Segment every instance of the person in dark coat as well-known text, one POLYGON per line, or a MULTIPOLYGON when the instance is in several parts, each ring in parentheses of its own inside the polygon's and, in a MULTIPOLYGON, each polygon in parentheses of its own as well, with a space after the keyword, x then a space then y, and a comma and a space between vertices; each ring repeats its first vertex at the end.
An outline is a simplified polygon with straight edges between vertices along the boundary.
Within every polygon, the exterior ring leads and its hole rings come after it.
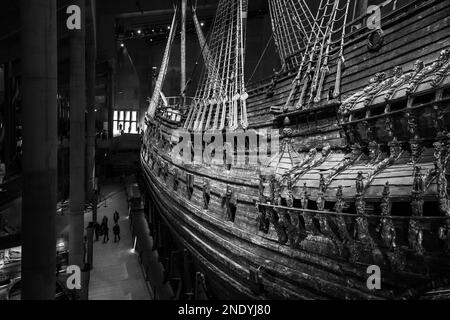
POLYGON ((120 241, 120 226, 116 223, 114 227, 113 228, 114 238, 114 242, 120 241))
POLYGON ((105 216, 104 216, 102 221, 101 230, 103 234, 103 243, 107 243, 105 242, 109 241, 109 233, 108 222, 108 218, 105 216))
POLYGON ((94 223, 95 240, 96 241, 100 240, 99 239, 100 234, 101 236, 101 227, 99 223, 97 222, 94 223))
POLYGON ((119 220, 119 214, 116 210, 113 215, 114 223, 117 224, 119 220))
POLYGON ((106 223, 103 227, 103 231, 102 229, 103 235, 103 243, 105 243, 109 241, 109 229, 106 223))
POLYGON ((105 215, 102 220, 101 227, 101 232, 103 232, 103 229, 106 228, 104 227, 108 225, 108 219, 105 215))

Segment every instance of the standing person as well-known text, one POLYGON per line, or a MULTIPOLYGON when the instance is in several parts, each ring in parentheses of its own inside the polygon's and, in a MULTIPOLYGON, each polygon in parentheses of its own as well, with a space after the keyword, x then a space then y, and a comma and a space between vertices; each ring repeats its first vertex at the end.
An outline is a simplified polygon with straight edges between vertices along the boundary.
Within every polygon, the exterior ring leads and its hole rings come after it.
POLYGON ((99 237, 101 233, 101 227, 99 223, 97 222, 94 223, 95 240, 96 241, 100 240, 99 239, 99 237))
POLYGON ((116 223, 114 227, 113 228, 114 238, 114 242, 120 241, 120 226, 116 223))
POLYGON ((103 243, 105 243, 109 241, 109 229, 107 224, 106 223, 103 227, 103 243))
POLYGON ((105 215, 102 220, 102 228, 103 226, 108 224, 108 219, 105 215))
POLYGON ((106 238, 109 242, 109 232, 108 223, 108 219, 105 215, 102 220, 101 229, 103 236, 103 243, 107 242, 106 241, 106 238))
POLYGON ((113 215, 114 223, 117 224, 119 220, 119 213, 116 211, 118 210, 116 210, 113 215))

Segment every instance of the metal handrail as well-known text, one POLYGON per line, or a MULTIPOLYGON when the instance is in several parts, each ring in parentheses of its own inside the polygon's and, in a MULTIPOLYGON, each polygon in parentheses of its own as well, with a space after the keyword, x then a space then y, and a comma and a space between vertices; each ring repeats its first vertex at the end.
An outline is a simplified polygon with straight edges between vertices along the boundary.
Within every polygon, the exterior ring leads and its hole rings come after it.
MULTIPOLYGON (((307 209, 303 209, 294 207, 290 207, 275 205, 261 203, 257 201, 256 205, 270 208, 287 210, 292 211, 300 211, 304 213, 311 213, 331 215, 337 216, 352 217, 359 217, 359 214, 344 213, 340 213, 329 211, 323 211, 307 209)), ((388 215, 390 216, 374 215, 363 215, 363 217, 370 218, 378 218, 376 219, 384 218, 388 219, 409 220, 411 219, 416 220, 450 220, 450 216, 396 216, 388 215)))

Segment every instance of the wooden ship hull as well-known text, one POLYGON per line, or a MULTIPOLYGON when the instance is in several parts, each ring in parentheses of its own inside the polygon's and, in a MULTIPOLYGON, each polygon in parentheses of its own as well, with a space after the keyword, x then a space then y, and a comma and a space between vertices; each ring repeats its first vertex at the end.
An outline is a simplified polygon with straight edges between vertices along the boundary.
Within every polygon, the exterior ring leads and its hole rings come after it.
POLYGON ((174 248, 166 256, 168 279, 179 277, 186 297, 232 299, 421 299, 443 298, 449 285, 450 267, 450 212, 447 193, 447 169, 450 152, 448 104, 450 96, 450 2, 437 0, 409 2, 384 17, 381 38, 375 41, 375 31, 362 27, 345 34, 345 68, 340 73, 337 64, 331 64, 315 101, 311 95, 306 77, 294 85, 298 67, 288 68, 247 90, 248 131, 255 129, 275 129, 280 131, 280 151, 272 153, 270 162, 253 165, 180 164, 172 160, 173 134, 183 126, 187 112, 179 120, 160 112, 148 121, 140 156, 142 173, 148 192, 149 220, 156 235, 157 249, 174 248), (370 265, 381 269, 381 289, 372 289, 368 284, 370 265), (167 244, 167 229, 176 245, 167 244), (340 95, 333 96, 339 77, 340 95))

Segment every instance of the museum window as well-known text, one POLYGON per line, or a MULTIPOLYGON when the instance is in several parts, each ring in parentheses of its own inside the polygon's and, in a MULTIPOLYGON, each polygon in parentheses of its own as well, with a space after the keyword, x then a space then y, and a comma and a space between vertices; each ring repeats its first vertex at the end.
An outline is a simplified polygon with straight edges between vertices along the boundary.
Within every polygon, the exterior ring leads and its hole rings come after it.
POLYGON ((120 135, 122 133, 130 133, 134 134, 138 133, 138 123, 137 125, 138 117, 138 111, 120 110, 115 110, 113 118, 113 135, 116 136, 120 135))

